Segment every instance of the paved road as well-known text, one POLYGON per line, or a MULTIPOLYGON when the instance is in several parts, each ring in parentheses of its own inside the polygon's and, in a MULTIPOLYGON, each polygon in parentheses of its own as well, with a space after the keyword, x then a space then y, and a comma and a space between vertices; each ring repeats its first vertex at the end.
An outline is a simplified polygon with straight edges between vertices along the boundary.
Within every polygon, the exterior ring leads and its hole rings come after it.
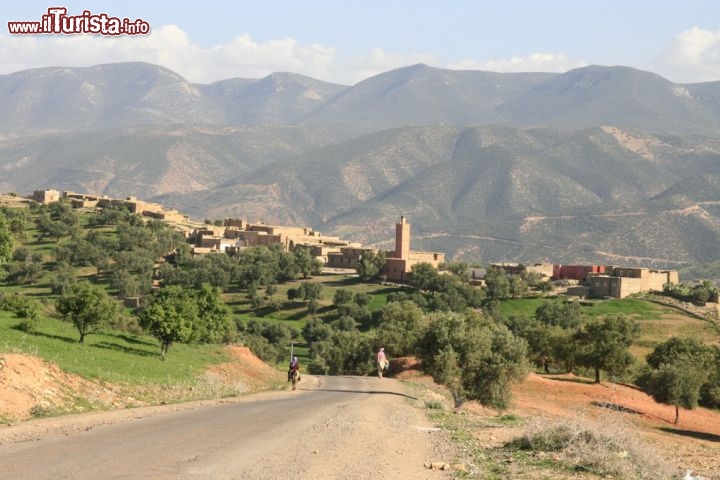
POLYGON ((47 435, 37 441, 0 445, 0 479, 74 479, 172 479, 393 478, 422 478, 422 460, 427 459, 429 445, 421 411, 412 406, 412 398, 404 394, 400 383, 393 380, 370 377, 310 377, 302 381, 300 390, 283 392, 258 400, 210 405, 108 425, 63 435, 47 435), (422 445, 410 450, 397 438, 412 441, 415 434, 422 445), (376 451, 372 442, 380 442, 376 451), (417 458, 408 457, 412 451, 417 458))

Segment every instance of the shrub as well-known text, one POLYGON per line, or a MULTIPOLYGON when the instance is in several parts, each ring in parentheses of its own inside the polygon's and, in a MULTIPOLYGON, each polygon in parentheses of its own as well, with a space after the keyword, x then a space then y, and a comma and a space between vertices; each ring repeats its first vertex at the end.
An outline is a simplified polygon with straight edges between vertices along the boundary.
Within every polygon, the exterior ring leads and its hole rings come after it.
POLYGON ((43 418, 48 417, 56 415, 51 408, 47 406, 37 404, 30 408, 29 412, 32 417, 39 418, 43 418))
POLYGON ((24 318, 17 324, 17 329, 21 331, 29 334, 33 334, 37 332, 38 322, 36 318, 24 318))
POLYGON ((524 433, 506 444, 506 448, 529 451, 554 452, 564 461, 578 469, 588 471, 601 476, 626 479, 675 478, 680 471, 665 460, 660 451, 645 443, 638 435, 633 433, 633 426, 624 419, 620 413, 612 412, 600 416, 594 420, 578 415, 558 421, 537 418, 526 426, 524 433))

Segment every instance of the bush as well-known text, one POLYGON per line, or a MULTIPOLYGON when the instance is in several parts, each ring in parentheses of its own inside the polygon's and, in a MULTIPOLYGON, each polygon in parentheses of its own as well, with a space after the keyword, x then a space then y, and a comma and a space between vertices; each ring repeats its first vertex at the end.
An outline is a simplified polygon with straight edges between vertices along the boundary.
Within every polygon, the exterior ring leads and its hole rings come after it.
POLYGON ((37 404, 30 408, 29 412, 32 417, 39 418, 43 418, 53 416, 55 415, 54 411, 48 406, 37 404))
POLYGON ((21 331, 29 334, 33 334, 37 332, 38 323, 37 319, 33 318, 24 318, 17 324, 17 329, 21 331))
POLYGON ((139 324, 138 320, 136 316, 120 315, 114 320, 112 327, 120 331, 129 333, 134 335, 138 335, 143 333, 142 327, 139 324))
POLYGON ((308 364, 308 372, 312 374, 319 375, 326 375, 330 368, 324 358, 318 355, 315 355, 308 364))
POLYGON ((24 296, 16 295, 4 295, 0 300, 0 310, 4 310, 12 312, 19 318, 35 320, 39 316, 41 308, 41 304, 35 300, 24 296))
POLYGON ((504 445, 509 449, 542 452, 555 452, 561 460, 570 464, 577 469, 588 471, 600 476, 627 479, 668 478, 679 478, 677 469, 666 461, 660 452, 644 442, 638 435, 633 434, 632 425, 623 418, 620 413, 611 412, 592 420, 576 415, 570 418, 555 421, 539 418, 527 425, 523 434, 504 445))
POLYGON ((427 409, 436 410, 444 410, 444 405, 439 401, 435 400, 425 401, 425 406, 427 409))
POLYGON ((286 355, 285 349, 277 345, 273 345, 264 337, 247 333, 245 333, 240 336, 241 343, 252 351, 252 353, 265 362, 274 363, 281 362, 285 359, 286 355))

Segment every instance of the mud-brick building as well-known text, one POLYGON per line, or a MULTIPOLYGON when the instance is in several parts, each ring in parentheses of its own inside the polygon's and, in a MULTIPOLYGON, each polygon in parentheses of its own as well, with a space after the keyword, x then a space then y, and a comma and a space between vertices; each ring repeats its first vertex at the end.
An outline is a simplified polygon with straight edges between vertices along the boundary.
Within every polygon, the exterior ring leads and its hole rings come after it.
POLYGON ((590 274, 604 274, 605 272, 606 266, 602 265, 563 265, 557 264, 553 266, 552 278, 556 280, 570 280, 585 281, 590 274))
MULTIPOLYGON (((524 273, 529 273, 531 272, 536 273, 543 278, 552 278, 555 265, 547 263, 535 263, 532 265, 525 265, 521 263, 491 263, 490 265, 493 267, 502 269, 507 276, 516 275, 520 275, 524 273)), ((474 272, 470 271, 472 275, 474 272)))
POLYGON ((396 225, 395 246, 395 251, 387 252, 386 261, 381 273, 389 280, 403 282, 408 280, 412 265, 420 263, 428 263, 437 269, 440 264, 445 262, 445 254, 438 252, 428 252, 412 251, 410 247, 411 241, 411 232, 410 225, 403 215, 400 220, 396 225))
POLYGON ((302 246, 310 248, 314 256, 322 258, 325 263, 327 254, 332 251, 339 251, 340 246, 346 246, 351 243, 332 236, 325 236, 309 227, 301 227, 270 225, 262 223, 249 223, 242 219, 225 218, 223 237, 237 240, 236 244, 238 248, 261 246, 269 247, 278 243, 286 251, 294 251, 295 247, 302 246))
MULTIPOLYGON (((420 263, 428 263, 437 269, 440 264, 445 262, 445 254, 437 252, 428 252, 412 251, 410 247, 411 241, 410 225, 403 215, 396 225, 395 236, 395 250, 385 251, 386 260, 381 272, 388 280, 402 282, 407 281, 413 265, 420 263)), ((367 252, 378 253, 378 249, 362 247, 358 244, 339 247, 339 252, 327 253, 327 266, 333 268, 356 269, 360 261, 367 252)))
POLYGON ((586 280, 588 291, 588 296, 592 298, 623 298, 634 293, 654 291, 662 291, 665 284, 679 284, 679 276, 676 270, 657 270, 645 268, 635 268, 607 266, 604 273, 588 273, 586 280))
POLYGON ((32 200, 36 201, 36 202, 45 204, 59 201, 61 195, 58 190, 50 189, 43 190, 33 190, 32 200))
POLYGON ((355 246, 348 246, 346 247, 340 247, 338 252, 327 252, 327 267, 343 269, 357 269, 359 262, 368 251, 374 254, 378 252, 377 249, 355 246))

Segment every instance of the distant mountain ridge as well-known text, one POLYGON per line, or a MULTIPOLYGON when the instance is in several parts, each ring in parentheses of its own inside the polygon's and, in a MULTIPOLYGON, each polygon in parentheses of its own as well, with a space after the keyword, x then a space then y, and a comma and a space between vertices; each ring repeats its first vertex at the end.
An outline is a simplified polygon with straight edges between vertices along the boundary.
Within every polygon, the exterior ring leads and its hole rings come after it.
POLYGON ((114 128, 149 124, 166 126, 178 123, 207 123, 217 125, 351 125, 362 133, 410 125, 477 125, 497 123, 568 128, 610 125, 641 129, 655 133, 711 133, 720 129, 720 82, 693 84, 675 84, 655 74, 626 67, 583 67, 564 73, 501 73, 433 68, 420 64, 385 72, 350 86, 338 85, 291 73, 274 73, 261 79, 229 79, 207 85, 193 84, 166 68, 146 63, 130 62, 83 68, 52 67, 28 70, 0 76, 0 133, 7 135, 114 128))
POLYGON ((143 63, 122 63, 83 68, 41 68, 0 76, 0 191, 24 193, 46 187, 160 201, 195 217, 220 218, 228 216, 310 226, 322 231, 380 245, 390 242, 395 218, 405 214, 413 225, 415 248, 445 251, 451 259, 514 261, 594 262, 672 266, 718 259, 720 248, 720 82, 677 84, 652 73, 625 67, 584 67, 564 73, 504 73, 446 70, 419 64, 382 73, 348 87, 289 73, 274 73, 261 79, 229 79, 206 85, 194 84, 164 67, 143 63))

